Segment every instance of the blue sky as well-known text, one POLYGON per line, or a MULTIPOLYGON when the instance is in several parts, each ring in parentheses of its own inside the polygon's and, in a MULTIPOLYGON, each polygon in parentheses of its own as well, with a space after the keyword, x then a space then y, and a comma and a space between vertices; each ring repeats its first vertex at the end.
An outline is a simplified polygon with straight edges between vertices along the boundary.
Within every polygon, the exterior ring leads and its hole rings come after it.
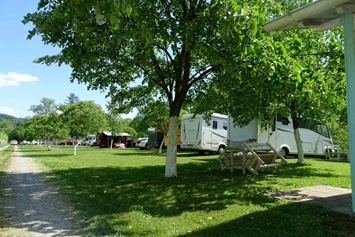
MULTIPOLYGON (((37 36, 31 40, 26 40, 28 31, 31 29, 31 25, 24 25, 21 23, 23 16, 36 10, 39 0, 0 0, 0 99, 0 113, 9 114, 18 117, 23 117, 32 116, 33 114, 29 109, 31 105, 37 105, 42 97, 47 97, 55 100, 56 103, 63 103, 70 93, 74 93, 78 96, 80 100, 93 100, 104 108, 106 103, 105 94, 95 91, 88 91, 86 85, 75 82, 71 83, 70 79, 71 68, 67 66, 63 66, 59 67, 55 65, 48 66, 34 63, 32 61, 41 56, 54 54, 59 51, 51 46, 44 45, 39 36, 37 36)), ((134 117, 135 113, 131 113, 127 115, 123 115, 123 117, 134 117)))

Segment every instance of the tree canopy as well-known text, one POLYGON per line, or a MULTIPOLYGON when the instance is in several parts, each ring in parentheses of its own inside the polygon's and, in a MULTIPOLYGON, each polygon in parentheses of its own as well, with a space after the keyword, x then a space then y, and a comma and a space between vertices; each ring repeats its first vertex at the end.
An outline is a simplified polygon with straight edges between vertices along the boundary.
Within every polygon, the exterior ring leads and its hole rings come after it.
POLYGON ((4 119, 5 120, 0 120, 0 132, 2 132, 6 134, 9 134, 12 130, 14 126, 12 122, 10 120, 4 119))
POLYGON ((67 127, 63 125, 63 122, 59 116, 54 112, 52 112, 47 115, 36 115, 26 121, 24 128, 25 128, 25 136, 31 140, 35 139, 37 140, 46 141, 49 151, 50 149, 50 142, 55 136, 62 137, 68 137, 68 131, 67 127))
MULTIPOLYGON (((331 77, 337 77, 335 64, 330 54, 339 52, 337 41, 339 35, 330 33, 321 37, 311 38, 316 35, 307 31, 303 33, 280 33, 266 34, 261 26, 271 17, 279 15, 310 1, 241 0, 202 1, 198 0, 142 1, 133 0, 111 1, 101 1, 41 0, 36 12, 25 16, 23 23, 32 23, 34 27, 29 33, 28 39, 40 34, 44 43, 56 46, 61 49, 60 54, 41 57, 35 62, 49 64, 69 64, 72 69, 71 80, 87 84, 88 88, 105 91, 118 106, 120 112, 128 112, 134 107, 146 105, 153 97, 158 100, 164 98, 169 106, 169 142, 165 177, 177 177, 175 143, 169 143, 177 138, 178 116, 183 105, 194 102, 200 93, 210 89, 222 94, 229 102, 234 101, 244 108, 245 117, 255 116, 254 112, 248 112, 255 104, 254 111, 259 111, 257 115, 270 118, 274 113, 275 107, 285 113, 290 113, 290 107, 306 104, 311 108, 319 105, 324 92, 330 91, 326 86, 336 88, 342 81, 334 78, 331 85, 327 84, 331 77), (323 43, 330 47, 326 55, 320 55, 323 43), (312 85, 306 78, 312 78, 323 87, 312 85), (261 84, 265 91, 270 89, 269 94, 258 93, 261 84), (309 98, 308 102, 300 101, 299 93, 309 98), (322 74, 322 67, 329 69, 327 74, 322 74), (285 80, 291 83, 282 84, 285 80), (280 100, 286 98, 291 101, 280 100)), ((239 108, 231 106, 226 111, 232 111, 239 108)), ((300 114, 298 109, 291 112, 295 114, 300 114)), ((328 101, 333 105, 336 100, 328 101)))
MULTIPOLYGON (((195 112, 222 111, 233 113, 238 112, 239 116, 235 118, 236 125, 245 126, 254 118, 259 118, 267 124, 274 120, 276 113, 292 118, 295 131, 295 139, 297 139, 297 130, 302 119, 321 120, 328 123, 339 114, 345 102, 345 81, 342 40, 342 31, 338 29, 325 32, 318 32, 311 30, 266 33, 260 28, 255 35, 259 40, 249 44, 251 48, 257 49, 260 53, 248 54, 238 65, 240 71, 232 77, 223 72, 215 75, 206 89, 201 91, 196 100, 195 112), (265 73, 258 70, 266 66, 273 68, 265 73), (270 59, 270 52, 274 53, 270 59), (264 46, 261 42, 265 42, 264 46)), ((299 163, 303 163, 302 145, 298 142, 299 163)), ((288 4, 282 5, 282 0, 279 7, 286 12, 292 10, 288 4)), ((293 1, 293 8, 301 2, 309 1, 293 1)))
MULTIPOLYGON (((60 54, 41 57, 35 62, 49 64, 69 64, 72 69, 71 80, 87 84, 89 88, 107 91, 112 100, 119 103, 120 112, 129 112, 133 107, 144 105, 152 94, 157 98, 166 97, 169 105, 169 140, 165 177, 177 177, 176 158, 177 118, 183 105, 192 101, 196 93, 206 86, 206 80, 214 73, 223 71, 231 75, 235 74, 242 59, 250 53, 254 53, 254 49, 248 46, 251 42, 258 41, 254 37, 257 31, 257 27, 267 19, 264 6, 273 1, 251 0, 238 1, 234 0, 206 1, 193 0, 185 1, 176 0, 166 1, 139 1, 135 0, 113 1, 73 1, 69 0, 55 1, 41 0, 35 13, 25 15, 23 23, 33 23, 33 27, 28 36, 29 40, 39 34, 44 42, 61 48, 60 54)), ((266 74, 271 68, 266 66, 259 69, 266 74)), ((265 41, 259 48, 264 50, 265 41)))
POLYGON ((69 97, 68 95, 65 101, 65 104, 69 104, 67 105, 73 104, 79 101, 80 101, 79 97, 73 93, 70 93, 69 97))
POLYGON ((40 103, 39 105, 31 105, 29 111, 31 111, 35 114, 40 115, 47 115, 52 112, 56 110, 57 109, 57 105, 55 104, 55 100, 46 97, 42 97, 44 98, 41 98, 40 103))
POLYGON ((107 126, 106 116, 100 105, 95 104, 93 101, 80 101, 70 105, 64 105, 59 108, 64 112, 60 115, 69 128, 71 137, 76 137, 81 138, 85 137, 90 134, 95 134, 107 126))

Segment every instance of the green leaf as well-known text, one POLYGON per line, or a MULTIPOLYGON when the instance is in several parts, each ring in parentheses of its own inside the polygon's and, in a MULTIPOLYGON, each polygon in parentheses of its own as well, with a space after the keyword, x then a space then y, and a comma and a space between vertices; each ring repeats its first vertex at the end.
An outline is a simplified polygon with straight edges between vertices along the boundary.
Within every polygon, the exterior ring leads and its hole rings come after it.
POLYGON ((96 23, 100 25, 104 24, 104 17, 105 19, 104 15, 100 14, 102 13, 96 12, 96 23))

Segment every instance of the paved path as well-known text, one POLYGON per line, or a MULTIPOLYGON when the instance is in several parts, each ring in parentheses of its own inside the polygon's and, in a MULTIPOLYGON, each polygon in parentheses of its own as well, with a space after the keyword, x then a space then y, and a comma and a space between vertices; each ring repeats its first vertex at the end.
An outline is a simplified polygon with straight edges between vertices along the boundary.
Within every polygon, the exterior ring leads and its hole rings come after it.
POLYGON ((325 185, 316 185, 318 186, 305 187, 291 190, 277 191, 273 191, 268 194, 269 195, 277 198, 281 198, 310 204, 320 205, 329 210, 346 214, 351 215, 355 214, 352 211, 351 189, 334 187, 325 185))
POLYGON ((17 146, 15 146, 10 165, 2 179, 2 194, 0 197, 0 205, 5 206, 5 212, 0 223, 0 236, 24 236, 77 236, 74 226, 74 214, 73 210, 68 203, 58 193, 57 188, 45 180, 44 174, 39 171, 39 168, 32 158, 22 156, 17 150, 17 146))

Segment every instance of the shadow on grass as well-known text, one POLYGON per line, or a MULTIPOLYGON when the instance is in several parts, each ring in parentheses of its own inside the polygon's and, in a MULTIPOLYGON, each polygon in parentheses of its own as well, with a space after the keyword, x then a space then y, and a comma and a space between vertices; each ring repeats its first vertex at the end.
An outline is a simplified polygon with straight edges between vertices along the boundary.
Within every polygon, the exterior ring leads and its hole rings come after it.
POLYGON ((190 152, 192 153, 178 153, 178 157, 202 157, 211 156, 215 156, 217 159, 218 155, 216 154, 211 154, 199 155, 201 154, 190 152))
MULTIPOLYGON (((140 150, 134 151, 130 150, 124 151, 126 150, 119 150, 119 152, 118 153, 116 149, 111 151, 115 152, 116 151, 115 155, 126 156, 143 156, 141 155, 147 156, 145 155, 153 156, 157 156, 166 157, 166 152, 159 153, 158 150, 140 150)), ((178 151, 177 156, 178 158, 182 158, 187 157, 185 158, 198 157, 206 157, 207 155, 202 156, 196 153, 179 153, 178 151)), ((215 155, 213 155, 217 158, 219 156, 215 155)))
MULTIPOLYGON (((267 184, 269 179, 274 179, 276 175, 263 172, 258 176, 250 175, 242 175, 239 169, 232 173, 228 171, 222 172, 218 171, 218 162, 214 159, 204 158, 192 158, 201 162, 182 164, 178 164, 179 178, 173 179, 167 179, 163 177, 165 166, 125 167, 90 167, 60 170, 58 169, 44 174, 61 183, 63 193, 67 193, 77 209, 87 218, 88 222, 96 222, 85 230, 100 236, 117 234, 117 226, 127 225, 124 218, 114 218, 113 215, 123 216, 127 213, 134 212, 140 212, 156 217, 167 218, 181 215, 186 212, 209 212, 223 210, 234 204, 239 204, 243 206, 258 206, 268 210, 239 217, 229 222, 187 234, 182 236, 308 236, 307 231, 314 227, 308 223, 313 223, 312 215, 302 213, 303 208, 299 210, 297 204, 292 204, 277 208, 272 208, 278 200, 262 194, 274 188, 272 184, 267 184), (275 218, 278 222, 272 222, 275 218), (297 224, 302 224, 300 228, 297 224)), ((309 165, 301 166, 294 164, 286 164, 279 178, 316 177, 330 177, 330 173, 320 171, 309 165)), ((67 154, 52 154, 53 157, 72 156, 67 154)), ((136 151, 135 156, 150 152, 154 155, 154 151, 141 152, 136 151)), ((30 192, 25 194, 28 199, 33 198, 30 192)), ((121 233, 130 237, 133 232, 127 233, 121 233)), ((117 155, 129 155, 122 153, 117 153, 117 155)), ((36 154, 31 154, 30 157, 36 157, 36 154)), ((45 158, 52 155, 44 154, 45 158)), ((27 213, 18 213, 22 216, 27 213)), ((49 220, 38 220, 45 222, 49 220)))
MULTIPOLYGON (((179 179, 167 179, 161 176, 164 172, 164 166, 126 167, 128 168, 117 167, 85 168, 56 171, 51 173, 64 184, 64 191, 70 193, 73 201, 80 211, 81 209, 89 219, 101 216, 101 222, 89 231, 106 235, 116 233, 105 227, 111 225, 111 214, 122 214, 134 211, 146 213, 152 216, 165 218, 180 215, 185 212, 195 212, 202 211, 206 212, 222 210, 233 204, 252 205, 268 208, 274 205, 277 200, 263 194, 273 189, 272 184, 265 185, 269 179, 275 178, 275 174, 263 172, 258 176, 250 175, 243 175, 237 171, 233 173, 220 171, 212 167, 212 162, 200 162, 202 163, 184 164, 179 164, 179 179), (261 185, 257 183, 267 181, 261 185)), ((303 166, 301 167, 292 164, 282 173, 280 178, 309 177, 329 177, 329 173, 324 173, 317 171, 311 167, 303 166)), ((290 221, 285 219, 286 224, 290 221)))
MULTIPOLYGON (((165 157, 165 154, 161 154, 155 151, 138 151, 134 152, 130 151, 126 153, 123 151, 124 152, 114 153, 114 155, 121 156, 158 156, 165 157)), ((112 151, 115 152, 117 151, 112 151)))
POLYGON ((318 162, 334 163, 348 163, 348 164, 350 163, 346 160, 339 160, 341 161, 336 160, 322 159, 313 159, 318 162))
POLYGON ((244 202, 265 206, 271 205, 277 200, 263 195, 266 190, 260 187, 256 188, 251 185, 257 181, 258 177, 248 175, 244 176, 206 169, 206 165, 188 164, 179 165, 179 169, 183 171, 177 179, 167 179, 162 176, 165 166, 148 166, 140 168, 132 167, 124 168, 116 167, 90 168, 72 169, 53 172, 49 174, 59 179, 64 185, 63 191, 71 193, 71 199, 89 220, 100 216, 100 222, 87 231, 101 235, 110 235, 118 232, 111 232, 112 221, 112 215, 134 212, 142 212, 151 216, 164 218, 176 216, 185 212, 210 211, 222 210, 235 203, 244 202))
POLYGON ((203 229, 191 232, 187 234, 179 235, 179 237, 213 237, 217 236, 230 237, 248 236, 249 237, 278 237, 276 236, 285 237, 283 236, 291 237, 310 236, 314 237, 335 236, 353 236, 355 229, 355 221, 346 215, 329 212, 318 206, 304 205, 296 203, 289 204, 276 207, 242 216, 230 221, 215 226, 211 226, 203 229))
POLYGON ((306 163, 305 165, 300 165, 296 163, 289 163, 283 166, 284 173, 283 171, 282 176, 282 177, 286 178, 305 177, 316 177, 314 176, 328 178, 337 177, 340 175, 333 174, 331 169, 325 169, 321 172, 315 167, 306 163))

